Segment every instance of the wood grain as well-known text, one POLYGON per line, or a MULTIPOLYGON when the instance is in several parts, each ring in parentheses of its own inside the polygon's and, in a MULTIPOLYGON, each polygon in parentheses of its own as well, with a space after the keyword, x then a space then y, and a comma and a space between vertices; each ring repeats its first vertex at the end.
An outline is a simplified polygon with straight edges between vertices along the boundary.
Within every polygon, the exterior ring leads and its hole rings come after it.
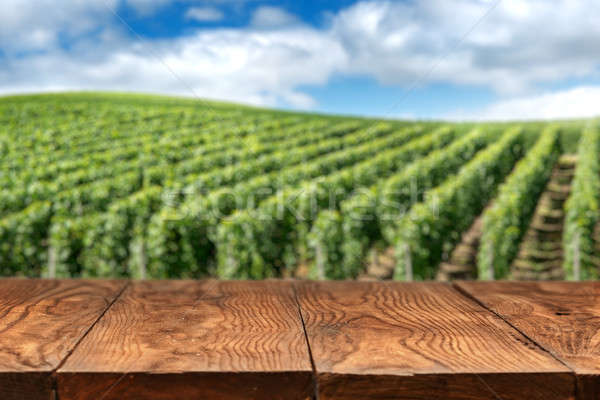
POLYGON ((79 341, 107 308, 127 283, 116 281, 94 281, 6 279, 0 281, 0 399, 6 400, 19 399, 52 399, 54 382, 52 373, 74 348, 79 341))
POLYGON ((313 391, 311 365, 302 324, 291 283, 266 281, 255 282, 217 281, 159 281, 135 283, 128 287, 102 319, 94 327, 58 372, 58 392, 61 400, 104 399, 191 399, 200 398, 223 399, 308 399, 313 391))
POLYGON ((577 374, 579 399, 600 399, 600 282, 458 282, 457 286, 495 312, 567 365, 577 374))
POLYGON ((572 399, 574 395, 574 378, 570 370, 543 351, 495 315, 459 293, 450 286, 442 283, 427 283, 407 284, 392 282, 306 282, 297 285, 298 297, 316 370, 320 399, 466 399, 544 399, 572 399))

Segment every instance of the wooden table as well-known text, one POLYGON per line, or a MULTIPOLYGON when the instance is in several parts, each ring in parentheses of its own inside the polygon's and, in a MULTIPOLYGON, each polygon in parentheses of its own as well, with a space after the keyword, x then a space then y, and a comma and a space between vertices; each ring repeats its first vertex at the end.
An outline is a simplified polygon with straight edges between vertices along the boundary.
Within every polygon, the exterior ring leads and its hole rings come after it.
POLYGON ((0 399, 90 400, 197 399, 460 399, 464 400, 569 399, 600 399, 600 283, 530 282, 460 282, 453 285, 440 283, 258 281, 162 281, 34 280, 0 279, 0 399))

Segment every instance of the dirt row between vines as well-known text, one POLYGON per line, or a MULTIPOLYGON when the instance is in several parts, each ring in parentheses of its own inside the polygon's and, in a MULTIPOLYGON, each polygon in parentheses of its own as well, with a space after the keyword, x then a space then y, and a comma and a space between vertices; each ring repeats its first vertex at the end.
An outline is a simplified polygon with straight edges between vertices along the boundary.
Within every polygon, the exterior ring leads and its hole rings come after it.
MULTIPOLYGON (((564 279, 562 237, 564 218, 564 204, 570 194, 576 163, 576 155, 562 155, 554 167, 544 191, 538 200, 536 208, 520 245, 518 254, 512 264, 509 278, 516 280, 547 280, 564 279)), ((479 249, 483 222, 482 213, 462 235, 461 240, 440 265, 436 279, 441 281, 477 279, 477 254, 479 249)), ((385 280, 392 279, 396 262, 393 247, 383 249, 373 248, 370 252, 359 280, 385 280)), ((303 279, 307 277, 308 268, 305 264, 296 270, 295 278, 303 279)), ((596 231, 600 240, 600 225, 596 231)), ((492 207, 493 201, 485 208, 492 207)))

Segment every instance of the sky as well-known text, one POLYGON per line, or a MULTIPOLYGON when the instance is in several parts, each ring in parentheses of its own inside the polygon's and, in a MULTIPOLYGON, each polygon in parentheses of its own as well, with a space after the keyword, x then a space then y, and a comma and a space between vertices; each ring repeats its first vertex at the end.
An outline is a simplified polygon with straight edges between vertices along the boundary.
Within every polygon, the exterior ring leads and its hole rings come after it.
POLYGON ((242 0, 3 0, 0 15, 0 94, 77 90, 103 90, 145 92, 224 100, 269 107, 397 118, 468 120, 542 119, 587 117, 600 115, 600 3, 596 0, 430 0, 366 1, 286 0, 280 1, 242 0))

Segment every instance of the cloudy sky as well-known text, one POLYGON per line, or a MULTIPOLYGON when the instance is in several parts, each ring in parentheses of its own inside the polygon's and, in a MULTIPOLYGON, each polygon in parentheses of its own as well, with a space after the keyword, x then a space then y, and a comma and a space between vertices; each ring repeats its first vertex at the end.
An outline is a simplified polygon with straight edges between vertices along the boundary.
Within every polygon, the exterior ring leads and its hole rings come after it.
POLYGON ((0 15, 0 94, 65 90, 94 89, 161 93, 221 99, 266 106, 391 117, 475 119, 555 118, 600 115, 600 2, 596 0, 429 0, 371 1, 281 0, 3 0, 0 15))

